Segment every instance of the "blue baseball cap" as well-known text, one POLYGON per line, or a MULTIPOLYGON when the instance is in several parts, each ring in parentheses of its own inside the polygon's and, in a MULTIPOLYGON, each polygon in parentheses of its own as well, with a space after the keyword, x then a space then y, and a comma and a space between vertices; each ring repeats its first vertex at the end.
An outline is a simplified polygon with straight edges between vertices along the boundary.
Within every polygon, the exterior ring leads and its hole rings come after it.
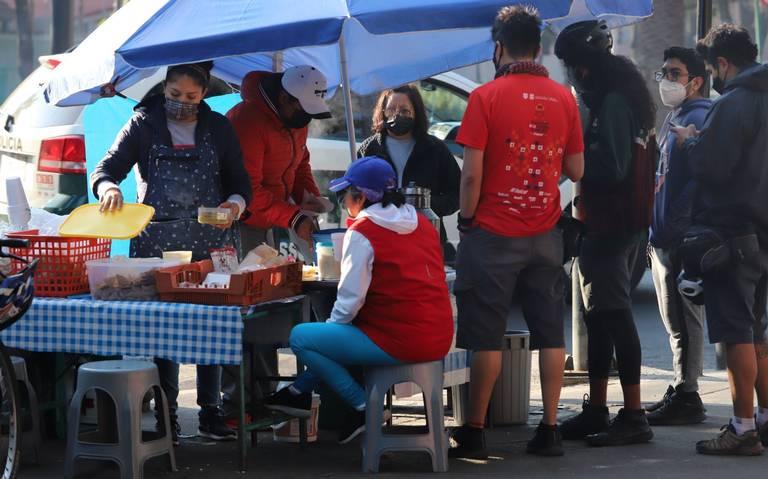
MULTIPOLYGON (((397 184, 396 179, 396 174, 392 166, 385 160, 376 156, 368 156, 357 160, 352 163, 343 177, 332 180, 329 184, 330 191, 337 192, 353 186, 364 191, 367 190, 382 195, 387 191, 395 189, 397 184)), ((370 199, 375 201, 375 197, 370 199)))

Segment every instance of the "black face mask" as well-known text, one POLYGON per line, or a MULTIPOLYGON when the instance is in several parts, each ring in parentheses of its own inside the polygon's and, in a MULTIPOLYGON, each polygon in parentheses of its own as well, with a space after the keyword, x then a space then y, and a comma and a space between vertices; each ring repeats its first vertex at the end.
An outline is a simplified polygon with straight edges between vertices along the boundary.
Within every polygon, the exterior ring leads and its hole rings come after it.
POLYGON ((498 51, 499 49, 499 54, 497 58, 496 53, 496 49, 495 47, 492 60, 496 71, 497 73, 501 66, 501 61, 503 54, 503 47, 499 45, 498 51))
POLYGON ((285 126, 291 129, 300 129, 305 127, 311 122, 312 118, 309 114, 302 110, 296 110, 290 118, 283 120, 285 126))
POLYGON ((592 90, 589 80, 589 78, 583 75, 580 70, 575 67, 567 67, 566 70, 567 79, 568 83, 572 85, 577 92, 582 93, 588 92, 592 90))
MULTIPOLYGON (((712 88, 719 94, 722 95, 725 89, 726 80, 721 78, 718 76, 713 76, 712 84, 712 88)), ((719 75, 719 66, 716 71, 716 74, 719 75)))
POLYGON ((392 118, 387 120, 386 125, 387 130, 391 133, 397 136, 401 136, 406 134, 410 132, 413 128, 415 119, 403 116, 397 115, 392 118))

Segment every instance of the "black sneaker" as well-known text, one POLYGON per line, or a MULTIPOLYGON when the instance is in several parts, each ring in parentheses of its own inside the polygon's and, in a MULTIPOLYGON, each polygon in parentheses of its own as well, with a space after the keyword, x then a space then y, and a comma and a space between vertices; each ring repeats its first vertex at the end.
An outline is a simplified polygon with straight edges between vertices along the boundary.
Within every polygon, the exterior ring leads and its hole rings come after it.
POLYGON ((610 424, 606 430, 600 433, 587 436, 586 440, 589 445, 598 447, 636 444, 649 442, 653 437, 653 433, 647 420, 645 410, 635 410, 621 409, 616 417, 610 421, 610 424))
POLYGON ((461 426, 452 430, 451 434, 451 438, 455 445, 449 449, 448 454, 449 458, 458 458, 484 460, 488 458, 484 429, 467 426, 461 426))
POLYGON ((277 411, 299 418, 309 418, 311 415, 312 397, 311 393, 304 393, 296 395, 291 393, 287 387, 277 392, 269 394, 263 401, 265 407, 270 410, 277 411))
POLYGON ((526 453, 541 456, 564 456, 564 451, 562 445, 562 440, 560 431, 557 425, 551 426, 540 423, 536 430, 535 435, 527 444, 526 453))
POLYGON ((649 413, 653 412, 661 408, 670 398, 675 392, 675 388, 671 385, 669 385, 667 390, 661 400, 657 402, 650 405, 646 406, 645 410, 649 413))
POLYGON ((560 426, 560 431, 563 439, 568 440, 580 440, 591 434, 596 434, 605 430, 609 425, 610 415, 607 407, 603 406, 595 406, 591 405, 588 394, 584 398, 581 413, 564 421, 560 426))
POLYGON ((231 441, 237 439, 237 432, 226 425, 224 418, 220 414, 218 409, 204 409, 199 414, 199 421, 198 436, 208 438, 217 441, 231 441))
POLYGON ((706 418, 706 410, 703 405, 700 395, 696 392, 687 393, 679 392, 675 392, 669 398, 661 407, 652 412, 647 414, 647 419, 649 424, 655 426, 697 424, 703 422, 706 418))
POLYGON ((366 415, 365 411, 358 411, 356 410, 349 414, 346 423, 339 432, 338 443, 342 445, 349 443, 365 431, 366 421, 366 415))
MULTIPOLYGON (((175 446, 179 446, 180 444, 179 437, 181 433, 181 428, 176 417, 170 417, 170 429, 172 445, 175 446)), ((157 432, 161 434, 165 427, 160 422, 158 419, 155 426, 157 432)))
POLYGON ((758 433, 760 437, 762 444, 764 447, 768 447, 768 422, 767 422, 761 426, 758 427, 758 433))

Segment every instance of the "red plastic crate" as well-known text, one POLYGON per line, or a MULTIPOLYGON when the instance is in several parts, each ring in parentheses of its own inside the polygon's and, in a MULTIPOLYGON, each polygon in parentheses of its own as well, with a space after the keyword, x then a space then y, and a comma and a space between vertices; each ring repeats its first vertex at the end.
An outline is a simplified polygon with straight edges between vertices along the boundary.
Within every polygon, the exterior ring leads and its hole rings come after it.
MULTIPOLYGON (((11 248, 10 252, 15 255, 28 260, 40 259, 34 278, 35 294, 39 296, 56 297, 64 297, 72 295, 89 293, 89 286, 85 261, 109 257, 111 249, 111 240, 102 238, 87 238, 38 235, 38 230, 30 230, 6 234, 11 238, 25 239, 29 241, 29 248, 11 248)), ((23 263, 17 260, 12 260, 12 267, 14 272, 23 268, 23 263)))
POLYGON ((184 282, 200 284, 214 268, 210 259, 185 265, 155 270, 157 291, 162 301, 191 303, 213 305, 231 305, 246 306, 297 295, 302 292, 302 263, 299 262, 262 270, 231 275, 229 288, 186 288, 179 286, 184 282))

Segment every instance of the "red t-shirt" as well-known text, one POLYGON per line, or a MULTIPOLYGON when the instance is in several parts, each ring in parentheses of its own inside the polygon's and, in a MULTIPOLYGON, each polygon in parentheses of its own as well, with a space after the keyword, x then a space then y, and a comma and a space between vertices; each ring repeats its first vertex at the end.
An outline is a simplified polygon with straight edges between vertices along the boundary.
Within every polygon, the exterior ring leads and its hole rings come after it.
POLYGON ((463 146, 484 151, 483 174, 480 199, 475 214, 475 224, 493 233, 511 237, 532 236, 545 232, 555 226, 561 214, 559 187, 563 158, 568 155, 581 153, 584 149, 579 111, 574 98, 568 89, 544 76, 509 73, 474 90, 470 97, 457 140, 463 146))

